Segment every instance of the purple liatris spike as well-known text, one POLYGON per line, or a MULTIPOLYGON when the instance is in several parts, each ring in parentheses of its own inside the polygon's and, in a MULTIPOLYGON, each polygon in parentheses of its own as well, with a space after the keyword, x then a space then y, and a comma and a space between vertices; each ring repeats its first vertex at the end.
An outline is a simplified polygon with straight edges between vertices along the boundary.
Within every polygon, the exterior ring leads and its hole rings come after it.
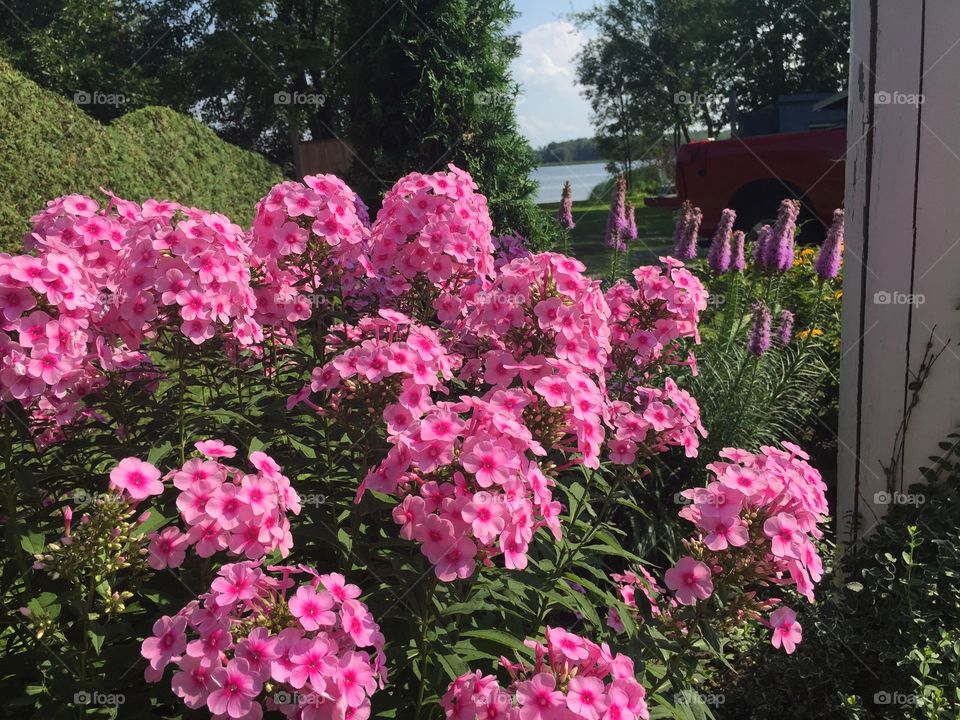
POLYGON ((730 244, 732 229, 736 216, 735 210, 723 209, 717 230, 714 235, 708 257, 708 263, 711 270, 718 274, 726 272, 730 268, 731 252, 730 244))
POLYGON ((764 271, 768 269, 767 261, 769 254, 769 246, 771 242, 772 228, 768 225, 763 225, 757 232, 757 238, 754 246, 753 255, 753 260, 755 268, 760 271, 764 271))
POLYGON ((840 269, 844 238, 844 209, 836 209, 833 214, 833 221, 819 253, 814 263, 814 268, 819 278, 823 281, 836 278, 840 269))
POLYGON ((772 272, 786 272, 793 266, 794 254, 794 242, 796 223, 800 207, 799 202, 792 199, 786 199, 781 202, 776 222, 771 232, 770 242, 767 246, 766 268, 772 272))
POLYGON ((754 306, 753 313, 752 326, 747 348, 749 353, 756 357, 760 357, 769 349, 771 342, 771 317, 769 309, 762 303, 758 303, 754 306))
POLYGON ((697 241, 699 234, 699 230, 702 220, 702 211, 698 208, 694 207, 689 210, 687 219, 684 225, 682 234, 675 248, 675 257, 681 260, 691 260, 697 257, 697 241))
POLYGON ((745 235, 744 231, 736 231, 733 235, 732 242, 733 248, 730 269, 735 272, 742 272, 745 268, 745 257, 744 253, 745 235))
POLYGON ((635 214, 635 208, 632 202, 628 202, 626 205, 627 210, 626 217, 627 221, 626 238, 631 241, 635 241, 638 236, 635 214))
POLYGON ((561 202, 558 212, 558 221, 561 226, 567 229, 573 229, 575 226, 572 213, 572 187, 569 181, 566 181, 563 186, 561 202))
POLYGON ((613 186, 611 193, 611 201, 606 231, 605 244, 610 247, 621 251, 625 249, 624 237, 627 230, 627 221, 625 211, 626 179, 621 175, 613 186))
POLYGON ((777 336, 780 344, 783 346, 789 345, 792 338, 794 320, 794 316, 792 312, 788 310, 783 310, 780 314, 778 320, 777 336))

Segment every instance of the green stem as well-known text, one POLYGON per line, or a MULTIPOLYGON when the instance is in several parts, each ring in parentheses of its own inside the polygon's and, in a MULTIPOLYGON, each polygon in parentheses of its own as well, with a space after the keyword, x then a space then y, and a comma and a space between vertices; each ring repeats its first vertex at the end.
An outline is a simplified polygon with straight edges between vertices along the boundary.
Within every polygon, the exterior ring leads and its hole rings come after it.
POLYGON ((428 627, 432 619, 434 594, 436 589, 437 581, 433 576, 425 593, 423 613, 421 620, 421 631, 418 644, 418 656, 420 687, 419 687, 417 703, 413 720, 419 720, 423 709, 426 683, 426 672, 428 663, 427 642, 428 627))
POLYGON ((185 403, 186 387, 184 374, 185 362, 185 355, 183 343, 178 340, 177 345, 178 375, 178 428, 180 452, 180 461, 181 465, 185 463, 185 445, 186 441, 185 434, 185 403))
MULTIPOLYGON (((738 336, 743 326, 743 319, 744 313, 738 306, 736 318, 736 324, 727 338, 725 352, 729 351, 734 341, 738 336)), ((757 276, 754 272, 744 298, 748 301, 752 298, 757 281, 757 276)), ((738 304, 739 302, 739 293, 738 295, 738 304)))
MULTIPOLYGON (((577 556, 584 545, 592 539, 602 526, 614 495, 620 486, 621 477, 618 473, 616 478, 611 482, 605 495, 600 511, 590 529, 584 534, 568 554, 563 552, 563 547, 558 555, 557 563, 549 577, 547 587, 552 588, 562 577, 567 567, 577 556)), ((545 595, 542 594, 534 627, 534 631, 538 632, 549 610, 550 604, 545 595)), ((576 515, 570 523, 571 528, 576 526, 576 515)))

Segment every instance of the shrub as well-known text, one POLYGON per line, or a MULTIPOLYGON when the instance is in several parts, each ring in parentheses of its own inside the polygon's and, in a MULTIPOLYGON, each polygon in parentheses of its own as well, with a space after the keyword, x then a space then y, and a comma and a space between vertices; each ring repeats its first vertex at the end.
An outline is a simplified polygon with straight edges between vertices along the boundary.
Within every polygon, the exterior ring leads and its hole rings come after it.
POLYGON ((248 224, 253 203, 281 178, 280 170, 258 155, 224 143, 210 130, 193 119, 164 108, 150 106, 126 115, 103 127, 70 102, 39 87, 0 59, 0 164, 4 169, 0 200, 0 249, 12 251, 20 247, 23 234, 30 228, 26 219, 52 197, 74 193, 94 194, 102 186, 122 196, 141 200, 157 197, 222 212, 248 224))
POLYGON ((128 704, 123 714, 181 716, 184 706, 219 717, 256 718, 273 709, 295 718, 489 716, 509 696, 524 704, 546 702, 578 717, 703 716, 703 703, 683 693, 728 652, 719 632, 740 632, 750 619, 771 630, 771 641, 791 653, 802 631, 787 603, 812 594, 820 563, 814 546, 825 507, 822 481, 798 448, 725 449, 707 488, 689 487, 695 504, 682 513, 696 527, 683 558, 668 557, 659 614, 629 601, 622 578, 643 576, 642 561, 617 518, 645 513, 628 495, 672 446, 696 458, 705 432, 696 399, 686 389, 707 294, 697 277, 672 257, 604 291, 576 259, 494 239, 485 201, 469 174, 451 165, 448 171, 405 176, 393 187, 372 224, 359 197, 332 175, 281 183, 260 200, 249 231, 221 215, 172 203, 70 195, 51 201, 34 219, 28 254, 0 257, 4 322, 0 338, 0 445, 7 505, 4 604, 24 609, 3 634, 5 694, 19 713, 54 712, 70 703, 128 704), (483 709, 475 695, 502 688, 483 709), (488 674, 500 662, 502 685, 488 674))

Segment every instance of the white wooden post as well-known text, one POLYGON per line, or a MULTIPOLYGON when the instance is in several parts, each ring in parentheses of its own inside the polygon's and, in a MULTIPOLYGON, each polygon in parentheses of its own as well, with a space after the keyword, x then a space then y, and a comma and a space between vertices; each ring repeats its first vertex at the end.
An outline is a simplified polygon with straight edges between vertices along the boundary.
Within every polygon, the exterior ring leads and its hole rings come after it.
POLYGON ((852 0, 848 138, 846 169, 846 239, 842 315, 838 483, 839 536, 842 541, 868 533, 892 502, 920 499, 900 496, 919 476, 917 469, 939 453, 938 444, 960 424, 960 125, 960 3, 955 0, 852 0), (913 386, 929 340, 935 352, 946 346, 923 385, 901 446, 897 442, 898 431, 913 395, 913 386))

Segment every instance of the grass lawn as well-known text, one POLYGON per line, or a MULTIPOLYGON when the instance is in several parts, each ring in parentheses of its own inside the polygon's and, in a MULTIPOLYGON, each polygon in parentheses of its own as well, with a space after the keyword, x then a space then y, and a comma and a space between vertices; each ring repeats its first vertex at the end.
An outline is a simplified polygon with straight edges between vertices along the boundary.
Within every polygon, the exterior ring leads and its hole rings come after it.
MULTIPOLYGON (((588 274, 595 277, 603 275, 609 271, 612 251, 603 244, 610 202, 598 203, 582 201, 573 203, 573 215, 576 226, 571 232, 569 253, 583 262, 587 267, 588 274)), ((636 220, 638 231, 638 240, 629 245, 629 260, 626 264, 627 272, 641 265, 657 264, 659 256, 672 248, 672 237, 674 226, 674 217, 671 210, 643 206, 642 198, 631 198, 636 204, 636 220)), ((539 206, 555 217, 559 208, 559 203, 549 203, 539 206)))

